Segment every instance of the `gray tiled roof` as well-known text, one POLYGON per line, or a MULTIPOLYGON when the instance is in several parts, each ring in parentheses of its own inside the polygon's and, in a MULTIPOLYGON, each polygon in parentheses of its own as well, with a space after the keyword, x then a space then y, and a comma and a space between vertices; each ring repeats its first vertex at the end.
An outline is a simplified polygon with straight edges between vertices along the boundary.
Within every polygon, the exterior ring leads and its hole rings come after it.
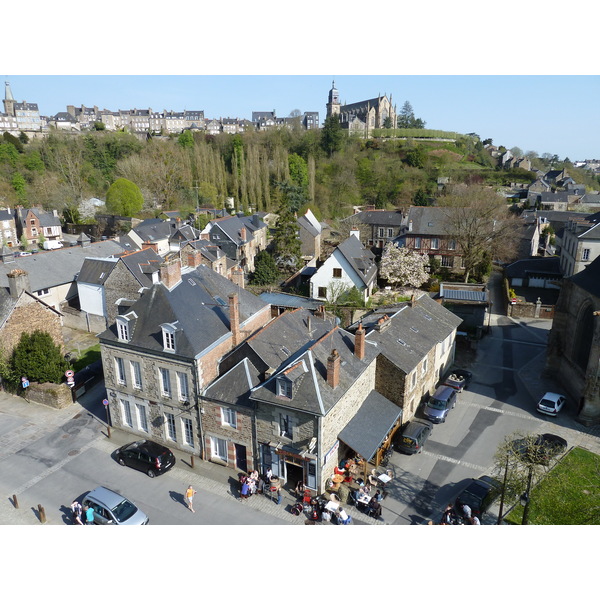
POLYGON ((357 220, 364 224, 380 226, 392 226, 397 227, 402 225, 403 221, 403 215, 402 211, 369 210, 368 210, 365 210, 357 213, 343 220, 357 220))
POLYGON ((413 235, 447 235, 447 231, 449 227, 448 219, 446 211, 447 209, 439 207, 432 207, 410 206, 408 214, 408 223, 412 222, 412 229, 409 233, 413 235))
POLYGON ((162 260, 158 254, 151 248, 148 248, 143 250, 121 255, 119 258, 141 285, 147 287, 152 284, 152 273, 160 270, 160 264, 162 260))
MULTIPOLYGON (((163 352, 161 325, 165 323, 178 323, 175 335, 176 355, 192 359, 219 339, 230 334, 230 325, 228 299, 230 293, 238 293, 240 324, 267 306, 262 300, 213 271, 208 267, 201 265, 197 269, 183 272, 179 283, 169 290, 161 283, 152 285, 131 307, 138 317, 133 330, 132 338, 128 345, 156 352, 163 352)), ((109 341, 117 341, 116 328, 114 324, 98 336, 102 339, 109 341)))
POLYGON ((8 287, 8 280, 7 275, 12 269, 17 268, 23 269, 28 273, 31 291, 33 292, 74 281, 76 276, 80 271, 86 257, 107 257, 120 254, 123 250, 121 246, 112 240, 101 242, 93 243, 85 247, 78 246, 72 247, 67 247, 49 252, 41 252, 27 256, 15 258, 15 262, 7 264, 0 264, 0 287, 8 287))
POLYGON ((350 235, 347 239, 340 243, 335 251, 339 251, 355 270, 363 282, 368 285, 376 276, 377 272, 377 267, 375 263, 375 257, 373 253, 364 246, 356 236, 350 235))
POLYGON ((505 273, 508 278, 519 278, 528 275, 537 275, 562 277, 560 266, 560 257, 541 257, 539 258, 524 259, 515 262, 509 265, 505 268, 505 273))
POLYGON ((584 270, 568 278, 568 281, 570 281, 577 286, 585 290, 596 297, 600 299, 600 257, 599 257, 586 266, 584 270))
POLYGON ((244 359, 206 388, 203 394, 205 398, 240 406, 250 407, 252 403, 250 400, 250 390, 254 387, 259 384, 258 372, 248 359, 244 359))
POLYGON ((80 283, 84 283, 98 285, 103 285, 107 278, 114 268, 118 260, 115 258, 85 258, 81 270, 76 280, 80 283))

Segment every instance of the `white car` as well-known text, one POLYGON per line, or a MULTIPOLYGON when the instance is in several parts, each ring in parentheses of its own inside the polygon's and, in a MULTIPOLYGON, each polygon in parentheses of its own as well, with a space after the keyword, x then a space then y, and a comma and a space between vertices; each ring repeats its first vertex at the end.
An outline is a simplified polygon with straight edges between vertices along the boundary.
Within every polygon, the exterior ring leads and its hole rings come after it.
POLYGON ((556 416, 558 412, 562 409, 566 402, 566 398, 560 394, 548 392, 544 395, 537 405, 537 411, 543 414, 551 416, 556 416))

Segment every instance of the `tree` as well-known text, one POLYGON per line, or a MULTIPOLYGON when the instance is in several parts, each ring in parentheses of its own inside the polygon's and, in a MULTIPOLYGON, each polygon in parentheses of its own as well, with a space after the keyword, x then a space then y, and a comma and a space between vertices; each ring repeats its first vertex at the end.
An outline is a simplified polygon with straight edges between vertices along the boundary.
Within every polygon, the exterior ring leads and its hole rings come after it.
POLYGON ((105 123, 104 123, 100 121, 97 121, 93 123, 94 130, 99 131, 104 131, 106 127, 105 128, 105 123))
POLYGON ((121 216, 131 217, 136 214, 142 209, 144 200, 141 192, 137 185, 130 181, 124 178, 118 178, 108 189, 106 197, 106 208, 109 213, 121 216))
POLYGON ((402 286, 408 286, 417 288, 424 284, 429 278, 429 259, 427 255, 412 251, 404 247, 399 247, 392 243, 388 243, 385 248, 380 263, 380 276, 392 284, 398 284, 402 286))
POLYGON ((388 129, 394 128, 393 127, 393 119, 389 116, 385 118, 383 122, 383 128, 388 129))
POLYGON ((69 364, 62 355, 60 347, 54 343, 50 334, 36 329, 32 334, 23 333, 18 344, 15 348, 11 360, 11 369, 15 374, 26 377, 31 381, 42 383, 48 382, 60 383, 64 376, 64 371, 69 368, 69 364))
POLYGON ((458 244, 465 272, 463 281, 468 282, 471 275, 477 271, 484 272, 494 260, 507 261, 514 257, 516 233, 519 224, 517 219, 508 211, 505 199, 489 188, 474 185, 470 186, 452 186, 446 189, 449 194, 438 199, 445 221, 444 229, 447 235, 458 244))
POLYGON ((193 136, 190 130, 185 130, 179 135, 178 139, 178 143, 181 147, 186 148, 190 148, 194 146, 194 141, 193 136))
POLYGON ((341 149, 344 137, 344 132, 342 131, 339 119, 339 115, 331 115, 326 118, 321 133, 321 147, 329 157, 341 149))
POLYGON ((301 245, 299 237, 299 227, 292 211, 286 194, 283 192, 278 212, 279 217, 277 221, 273 238, 274 256, 278 267, 283 271, 293 273, 297 271, 302 262, 301 245))
POLYGON ((413 108, 409 101, 405 101, 403 105, 399 115, 397 119, 397 124, 398 128, 403 129, 411 129, 409 128, 423 129, 425 128, 426 122, 421 119, 416 119, 414 113, 413 108))
POLYGON ((280 276, 275 259, 272 254, 265 250, 263 250, 256 254, 254 265, 255 269, 252 275, 252 283, 256 285, 268 285, 277 281, 280 276))

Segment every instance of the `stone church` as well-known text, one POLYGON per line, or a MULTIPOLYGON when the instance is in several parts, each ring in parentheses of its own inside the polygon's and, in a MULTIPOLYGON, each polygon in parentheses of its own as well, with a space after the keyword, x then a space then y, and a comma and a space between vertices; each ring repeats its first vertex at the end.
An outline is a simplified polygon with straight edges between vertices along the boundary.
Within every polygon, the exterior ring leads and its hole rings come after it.
POLYGON ((342 128, 347 129, 350 134, 359 134, 365 137, 369 137, 373 129, 382 128, 388 116, 391 120, 392 128, 396 128, 396 109, 392 102, 392 96, 388 99, 387 95, 350 104, 341 104, 338 90, 337 90, 333 81, 331 90, 329 92, 327 107, 327 116, 339 115, 342 128))
POLYGON ((549 339, 546 371, 563 385, 571 397, 578 405, 578 421, 586 425, 600 424, 600 256, 587 266, 583 271, 563 280, 549 339))

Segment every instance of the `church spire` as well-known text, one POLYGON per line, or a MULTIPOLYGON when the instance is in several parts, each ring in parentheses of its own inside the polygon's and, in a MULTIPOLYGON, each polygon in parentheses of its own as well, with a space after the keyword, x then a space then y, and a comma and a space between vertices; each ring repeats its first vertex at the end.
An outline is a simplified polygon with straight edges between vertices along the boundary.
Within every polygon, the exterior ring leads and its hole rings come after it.
POLYGON ((5 84, 5 100, 14 101, 14 100, 10 86, 10 83, 6 81, 5 84))

